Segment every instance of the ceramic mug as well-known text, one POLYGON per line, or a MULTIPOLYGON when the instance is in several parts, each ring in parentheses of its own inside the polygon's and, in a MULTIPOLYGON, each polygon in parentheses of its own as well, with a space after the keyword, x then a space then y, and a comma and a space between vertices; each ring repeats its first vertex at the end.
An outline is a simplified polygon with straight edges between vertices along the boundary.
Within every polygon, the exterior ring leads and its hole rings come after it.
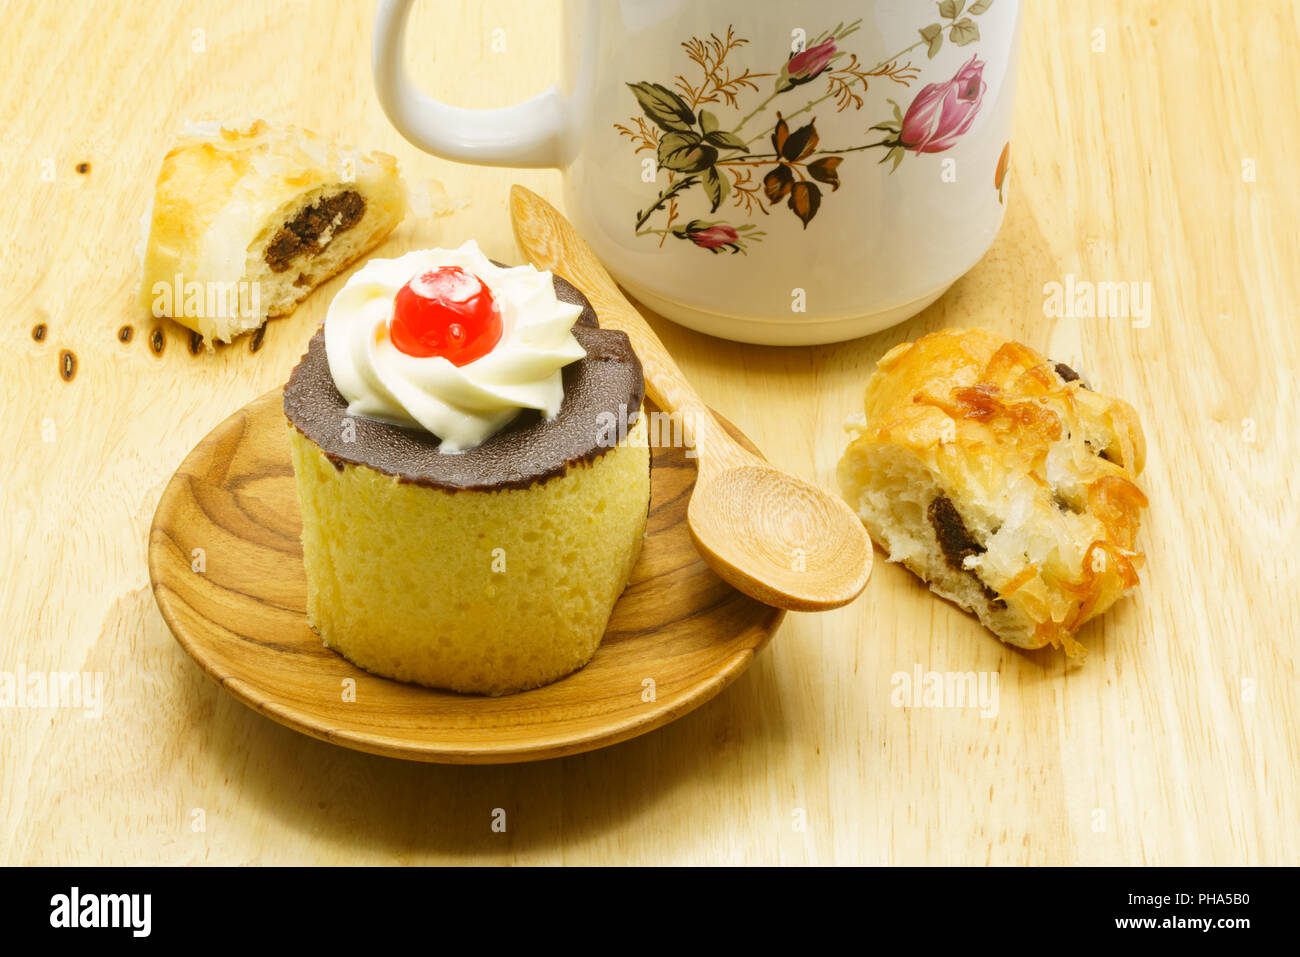
POLYGON ((935 300, 988 250, 1003 219, 1018 49, 1019 0, 831 0, 761 3, 743 0, 567 0, 562 81, 524 103, 498 110, 465 110, 437 102, 414 87, 403 64, 405 26, 412 0, 380 0, 376 18, 373 66, 379 101, 400 133, 423 150, 449 159, 480 164, 563 168, 566 213, 613 275, 637 300, 682 325, 729 339, 768 344, 826 343, 862 336, 910 317, 935 300))

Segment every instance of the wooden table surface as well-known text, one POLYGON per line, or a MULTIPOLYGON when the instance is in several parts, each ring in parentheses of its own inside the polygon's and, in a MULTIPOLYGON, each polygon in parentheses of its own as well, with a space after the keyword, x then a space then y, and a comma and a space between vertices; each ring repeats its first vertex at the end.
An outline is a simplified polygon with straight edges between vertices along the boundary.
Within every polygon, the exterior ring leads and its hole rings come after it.
MULTIPOLYGON (((69 709, 0 707, 0 863, 1284 863, 1300 863, 1300 734, 1297 730, 1298 570, 1300 223, 1300 19, 1290 2, 1028 1, 1007 220, 990 254, 940 301, 907 324, 847 345, 782 349, 727 344, 651 319, 707 400, 741 426, 774 461, 828 485, 873 362, 896 343, 947 326, 983 323, 1074 365, 1136 406, 1148 433, 1150 515, 1139 542, 1149 556, 1141 591, 1085 630, 1086 665, 1009 649, 881 557, 864 597, 833 614, 791 615, 752 668, 720 697, 666 728, 602 752, 505 768, 420 765, 355 753, 298 735, 246 709, 205 677, 169 634, 150 592, 145 556, 148 527, 165 482, 190 448, 227 414, 285 380, 341 279, 316 292, 294 315, 271 323, 258 353, 247 342, 195 356, 184 331, 132 311, 144 214, 169 136, 190 118, 287 120, 397 155, 409 180, 432 195, 379 252, 477 239, 495 258, 517 260, 506 214, 507 186, 516 181, 558 201, 559 173, 470 168, 421 156, 391 129, 374 99, 368 68, 371 4, 306 0, 154 3, 1 3, 4 116, 0 381, 0 615, 5 623, 0 672, 67 671, 103 674, 103 717, 69 709), (1151 282, 1151 322, 1045 317, 1044 284, 1067 278, 1151 282), (894 705, 895 674, 921 671, 997 673, 998 713, 894 705)), ((425 3, 412 26, 427 48, 417 73, 463 106, 502 106, 534 93, 559 73, 557 2, 425 3)))

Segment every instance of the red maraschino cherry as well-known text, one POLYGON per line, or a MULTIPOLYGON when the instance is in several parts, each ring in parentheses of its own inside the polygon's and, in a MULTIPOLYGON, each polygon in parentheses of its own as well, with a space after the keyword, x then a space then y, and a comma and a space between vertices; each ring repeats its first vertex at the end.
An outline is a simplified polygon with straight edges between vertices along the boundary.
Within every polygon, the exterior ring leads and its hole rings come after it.
POLYGON ((393 314, 389 328, 390 338, 396 348, 409 355, 419 357, 443 356, 456 366, 463 366, 489 353, 501 339, 503 328, 500 309, 487 286, 475 275, 455 266, 445 266, 418 274, 402 287, 395 296, 393 314))

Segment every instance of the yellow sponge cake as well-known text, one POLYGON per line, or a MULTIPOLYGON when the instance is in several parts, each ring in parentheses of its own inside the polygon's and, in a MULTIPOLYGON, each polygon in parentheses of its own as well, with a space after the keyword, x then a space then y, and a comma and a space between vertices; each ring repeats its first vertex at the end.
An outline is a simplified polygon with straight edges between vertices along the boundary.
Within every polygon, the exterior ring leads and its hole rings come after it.
POLYGON ((368 264, 348 282, 287 385, 284 399, 302 513, 309 621, 326 644, 366 670, 393 678, 457 691, 497 695, 537 687, 579 669, 592 658, 640 551, 648 511, 650 457, 641 405, 644 389, 640 365, 624 334, 600 328, 586 298, 567 282, 527 266, 509 269, 490 262, 470 242, 458 250, 430 250, 368 264), (401 292, 412 288, 424 313, 405 314, 401 292), (620 435, 611 422, 632 422, 620 435))

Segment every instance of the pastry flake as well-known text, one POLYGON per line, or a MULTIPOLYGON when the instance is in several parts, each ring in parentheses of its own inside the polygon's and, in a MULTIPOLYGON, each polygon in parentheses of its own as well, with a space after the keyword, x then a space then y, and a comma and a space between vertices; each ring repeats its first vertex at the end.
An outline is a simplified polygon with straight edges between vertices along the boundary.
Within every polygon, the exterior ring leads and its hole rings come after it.
POLYGON ((1145 462, 1145 441, 1135 412, 1127 402, 1095 392, 1075 370, 983 329, 940 331, 894 348, 883 357, 867 384, 863 416, 849 427, 856 433, 837 469, 842 492, 880 546, 930 585, 933 591, 972 612, 1002 640, 1023 648, 1062 647, 1071 658, 1085 655, 1074 635, 1136 584, 1145 556, 1136 548, 1141 515, 1149 502, 1136 482, 1145 462))

